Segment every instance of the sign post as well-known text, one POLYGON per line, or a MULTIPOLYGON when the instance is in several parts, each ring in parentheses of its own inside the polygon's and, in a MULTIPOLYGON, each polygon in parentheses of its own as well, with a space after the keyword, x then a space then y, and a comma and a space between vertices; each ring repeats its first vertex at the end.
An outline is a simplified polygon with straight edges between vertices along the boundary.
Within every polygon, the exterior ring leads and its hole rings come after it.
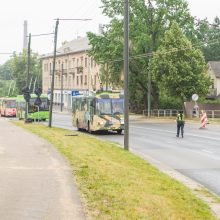
POLYGON ((198 95, 197 94, 193 94, 192 96, 192 100, 195 102, 193 110, 194 108, 196 112, 196 117, 199 117, 199 107, 196 102, 198 99, 198 95))

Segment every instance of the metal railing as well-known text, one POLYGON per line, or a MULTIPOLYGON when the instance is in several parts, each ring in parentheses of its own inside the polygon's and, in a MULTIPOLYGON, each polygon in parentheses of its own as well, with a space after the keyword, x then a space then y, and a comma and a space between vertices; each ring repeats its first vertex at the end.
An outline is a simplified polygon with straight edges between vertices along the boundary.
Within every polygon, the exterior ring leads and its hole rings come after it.
MULTIPOLYGON (((179 110, 175 109, 154 109, 150 111, 150 115, 153 117, 176 117, 178 113, 179 110)), ((148 110, 143 110, 143 115, 148 115, 148 110)))
MULTIPOLYGON (((149 114, 153 117, 176 117, 178 113, 181 110, 173 109, 152 109, 150 113, 152 114, 149 114)), ((205 110, 206 114, 208 119, 212 119, 212 120, 216 119, 220 119, 220 110, 205 110)), ((190 112, 190 115, 187 115, 188 117, 193 118, 199 118, 201 117, 201 113, 200 111, 196 113, 195 109, 190 112)), ((143 115, 147 116, 148 114, 148 110, 143 110, 143 115)))
POLYGON ((208 119, 213 119, 213 120, 218 118, 219 120, 220 116, 220 110, 205 110, 206 114, 208 119))

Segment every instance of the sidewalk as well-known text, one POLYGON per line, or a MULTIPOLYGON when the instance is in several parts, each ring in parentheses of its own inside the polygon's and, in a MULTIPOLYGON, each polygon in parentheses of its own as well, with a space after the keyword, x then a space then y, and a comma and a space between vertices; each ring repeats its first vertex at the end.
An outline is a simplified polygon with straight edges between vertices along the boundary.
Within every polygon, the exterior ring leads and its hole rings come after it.
POLYGON ((38 220, 42 219, 49 220, 80 220, 85 218, 80 198, 79 193, 74 183, 71 170, 66 162, 54 148, 50 144, 34 135, 25 131, 24 130, 13 125, 5 119, 0 119, 0 202, 0 219, 9 220, 30 220, 34 219, 38 220))

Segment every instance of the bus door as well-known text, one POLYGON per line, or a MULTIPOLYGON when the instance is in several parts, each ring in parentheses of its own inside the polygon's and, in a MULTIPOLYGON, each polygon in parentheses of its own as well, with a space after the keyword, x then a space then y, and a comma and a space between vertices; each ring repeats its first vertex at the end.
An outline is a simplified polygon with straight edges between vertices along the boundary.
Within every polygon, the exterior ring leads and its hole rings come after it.
POLYGON ((92 125, 93 122, 93 118, 95 113, 95 99, 94 98, 92 99, 88 99, 88 109, 90 117, 90 121, 92 125))

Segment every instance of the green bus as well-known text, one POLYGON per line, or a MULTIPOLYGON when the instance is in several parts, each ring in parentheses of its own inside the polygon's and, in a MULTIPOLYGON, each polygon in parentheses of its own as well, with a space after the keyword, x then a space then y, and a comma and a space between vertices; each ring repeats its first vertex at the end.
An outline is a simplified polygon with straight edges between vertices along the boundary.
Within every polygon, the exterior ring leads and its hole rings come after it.
MULTIPOLYGON (((37 121, 46 121, 49 117, 49 102, 47 94, 41 94, 40 98, 42 102, 40 106, 35 105, 35 100, 36 102, 37 97, 35 94, 31 94, 31 96, 28 107, 28 111, 27 118, 28 120, 37 121)), ((16 99, 16 107, 17 111, 16 112, 16 117, 20 119, 24 119, 25 117, 25 109, 26 103, 24 98, 23 95, 18 95, 16 99)))

